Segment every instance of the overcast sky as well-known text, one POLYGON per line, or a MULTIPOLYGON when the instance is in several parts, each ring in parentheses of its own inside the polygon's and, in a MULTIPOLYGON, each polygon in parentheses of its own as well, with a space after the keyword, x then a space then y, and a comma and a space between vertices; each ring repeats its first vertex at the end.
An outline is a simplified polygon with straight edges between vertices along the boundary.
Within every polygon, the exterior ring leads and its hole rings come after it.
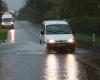
POLYGON ((24 5, 26 0, 3 0, 6 1, 7 7, 8 5, 9 10, 18 10, 24 5))

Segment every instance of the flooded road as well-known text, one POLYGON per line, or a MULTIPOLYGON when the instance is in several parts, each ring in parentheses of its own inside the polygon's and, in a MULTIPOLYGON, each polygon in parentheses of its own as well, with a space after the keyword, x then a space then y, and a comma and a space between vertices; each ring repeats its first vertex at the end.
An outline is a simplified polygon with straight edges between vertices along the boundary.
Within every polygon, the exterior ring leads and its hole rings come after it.
MULTIPOLYGON (((30 24, 32 23, 21 21, 16 21, 15 24, 15 29, 11 30, 9 30, 8 34, 8 38, 6 42, 7 43, 0 44, 0 80, 100 80, 99 75, 99 69, 92 67, 95 65, 89 65, 89 63, 87 60, 83 60, 87 58, 88 59, 86 56, 89 56, 93 54, 92 51, 80 48, 76 48, 76 49, 75 53, 63 52, 46 53, 45 47, 39 44, 39 37, 40 29, 34 25, 30 24), (96 71, 97 73, 98 71, 98 75, 96 75, 96 71), (92 75, 94 75, 95 73, 95 76, 92 75)), ((97 55, 99 55, 98 53, 97 55)))

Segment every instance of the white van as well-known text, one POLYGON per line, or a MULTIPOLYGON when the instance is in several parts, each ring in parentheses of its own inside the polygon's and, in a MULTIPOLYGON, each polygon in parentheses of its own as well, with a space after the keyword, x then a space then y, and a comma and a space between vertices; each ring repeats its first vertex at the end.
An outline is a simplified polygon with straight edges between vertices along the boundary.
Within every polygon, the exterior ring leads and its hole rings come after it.
POLYGON ((65 48, 67 50, 74 51, 75 49, 75 40, 70 27, 67 21, 61 20, 51 20, 47 21, 43 21, 40 35, 40 43, 41 43, 45 44, 47 49, 51 50, 52 49, 58 49, 65 48))
POLYGON ((12 14, 6 13, 2 15, 2 21, 1 22, 2 28, 14 28, 14 22, 12 14))

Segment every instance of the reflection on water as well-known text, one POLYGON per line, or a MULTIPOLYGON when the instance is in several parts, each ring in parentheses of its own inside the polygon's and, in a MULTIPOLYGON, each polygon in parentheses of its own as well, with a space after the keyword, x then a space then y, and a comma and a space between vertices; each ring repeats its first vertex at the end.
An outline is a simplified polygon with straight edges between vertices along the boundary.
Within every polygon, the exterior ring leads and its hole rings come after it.
POLYGON ((67 54, 69 55, 66 55, 66 61, 65 65, 67 65, 65 67, 67 75, 66 78, 66 80, 78 80, 78 76, 79 72, 78 68, 78 64, 76 60, 75 55, 71 54, 67 54))
POLYGON ((11 43, 15 43, 15 30, 13 29, 11 30, 10 31, 10 35, 9 33, 10 41, 11 43))
POLYGON ((56 57, 56 54, 49 54, 46 59, 46 63, 45 66, 46 64, 45 72, 44 76, 45 80, 79 80, 78 75, 79 75, 78 64, 76 60, 76 58, 74 54, 57 55, 56 57))
POLYGON ((44 75, 45 79, 46 80, 58 80, 58 71, 57 73, 58 68, 58 64, 57 57, 53 54, 49 54, 51 55, 48 55, 46 60, 46 64, 45 77, 44 75))

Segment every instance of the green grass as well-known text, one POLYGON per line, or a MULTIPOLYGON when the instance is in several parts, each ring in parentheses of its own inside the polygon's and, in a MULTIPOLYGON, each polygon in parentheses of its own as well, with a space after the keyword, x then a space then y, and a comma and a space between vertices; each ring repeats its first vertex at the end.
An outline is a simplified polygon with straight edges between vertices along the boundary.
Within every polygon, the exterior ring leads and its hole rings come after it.
POLYGON ((0 42, 5 42, 3 41, 7 40, 7 30, 3 29, 0 29, 0 42))
POLYGON ((84 44, 84 43, 88 45, 89 44, 90 45, 94 44, 95 46, 99 46, 100 48, 100 36, 96 36, 95 42, 93 44, 92 37, 92 33, 91 35, 81 34, 75 34, 76 41, 77 41, 84 44))
POLYGON ((99 46, 100 46, 100 36, 96 38, 96 43, 95 44, 99 46))

